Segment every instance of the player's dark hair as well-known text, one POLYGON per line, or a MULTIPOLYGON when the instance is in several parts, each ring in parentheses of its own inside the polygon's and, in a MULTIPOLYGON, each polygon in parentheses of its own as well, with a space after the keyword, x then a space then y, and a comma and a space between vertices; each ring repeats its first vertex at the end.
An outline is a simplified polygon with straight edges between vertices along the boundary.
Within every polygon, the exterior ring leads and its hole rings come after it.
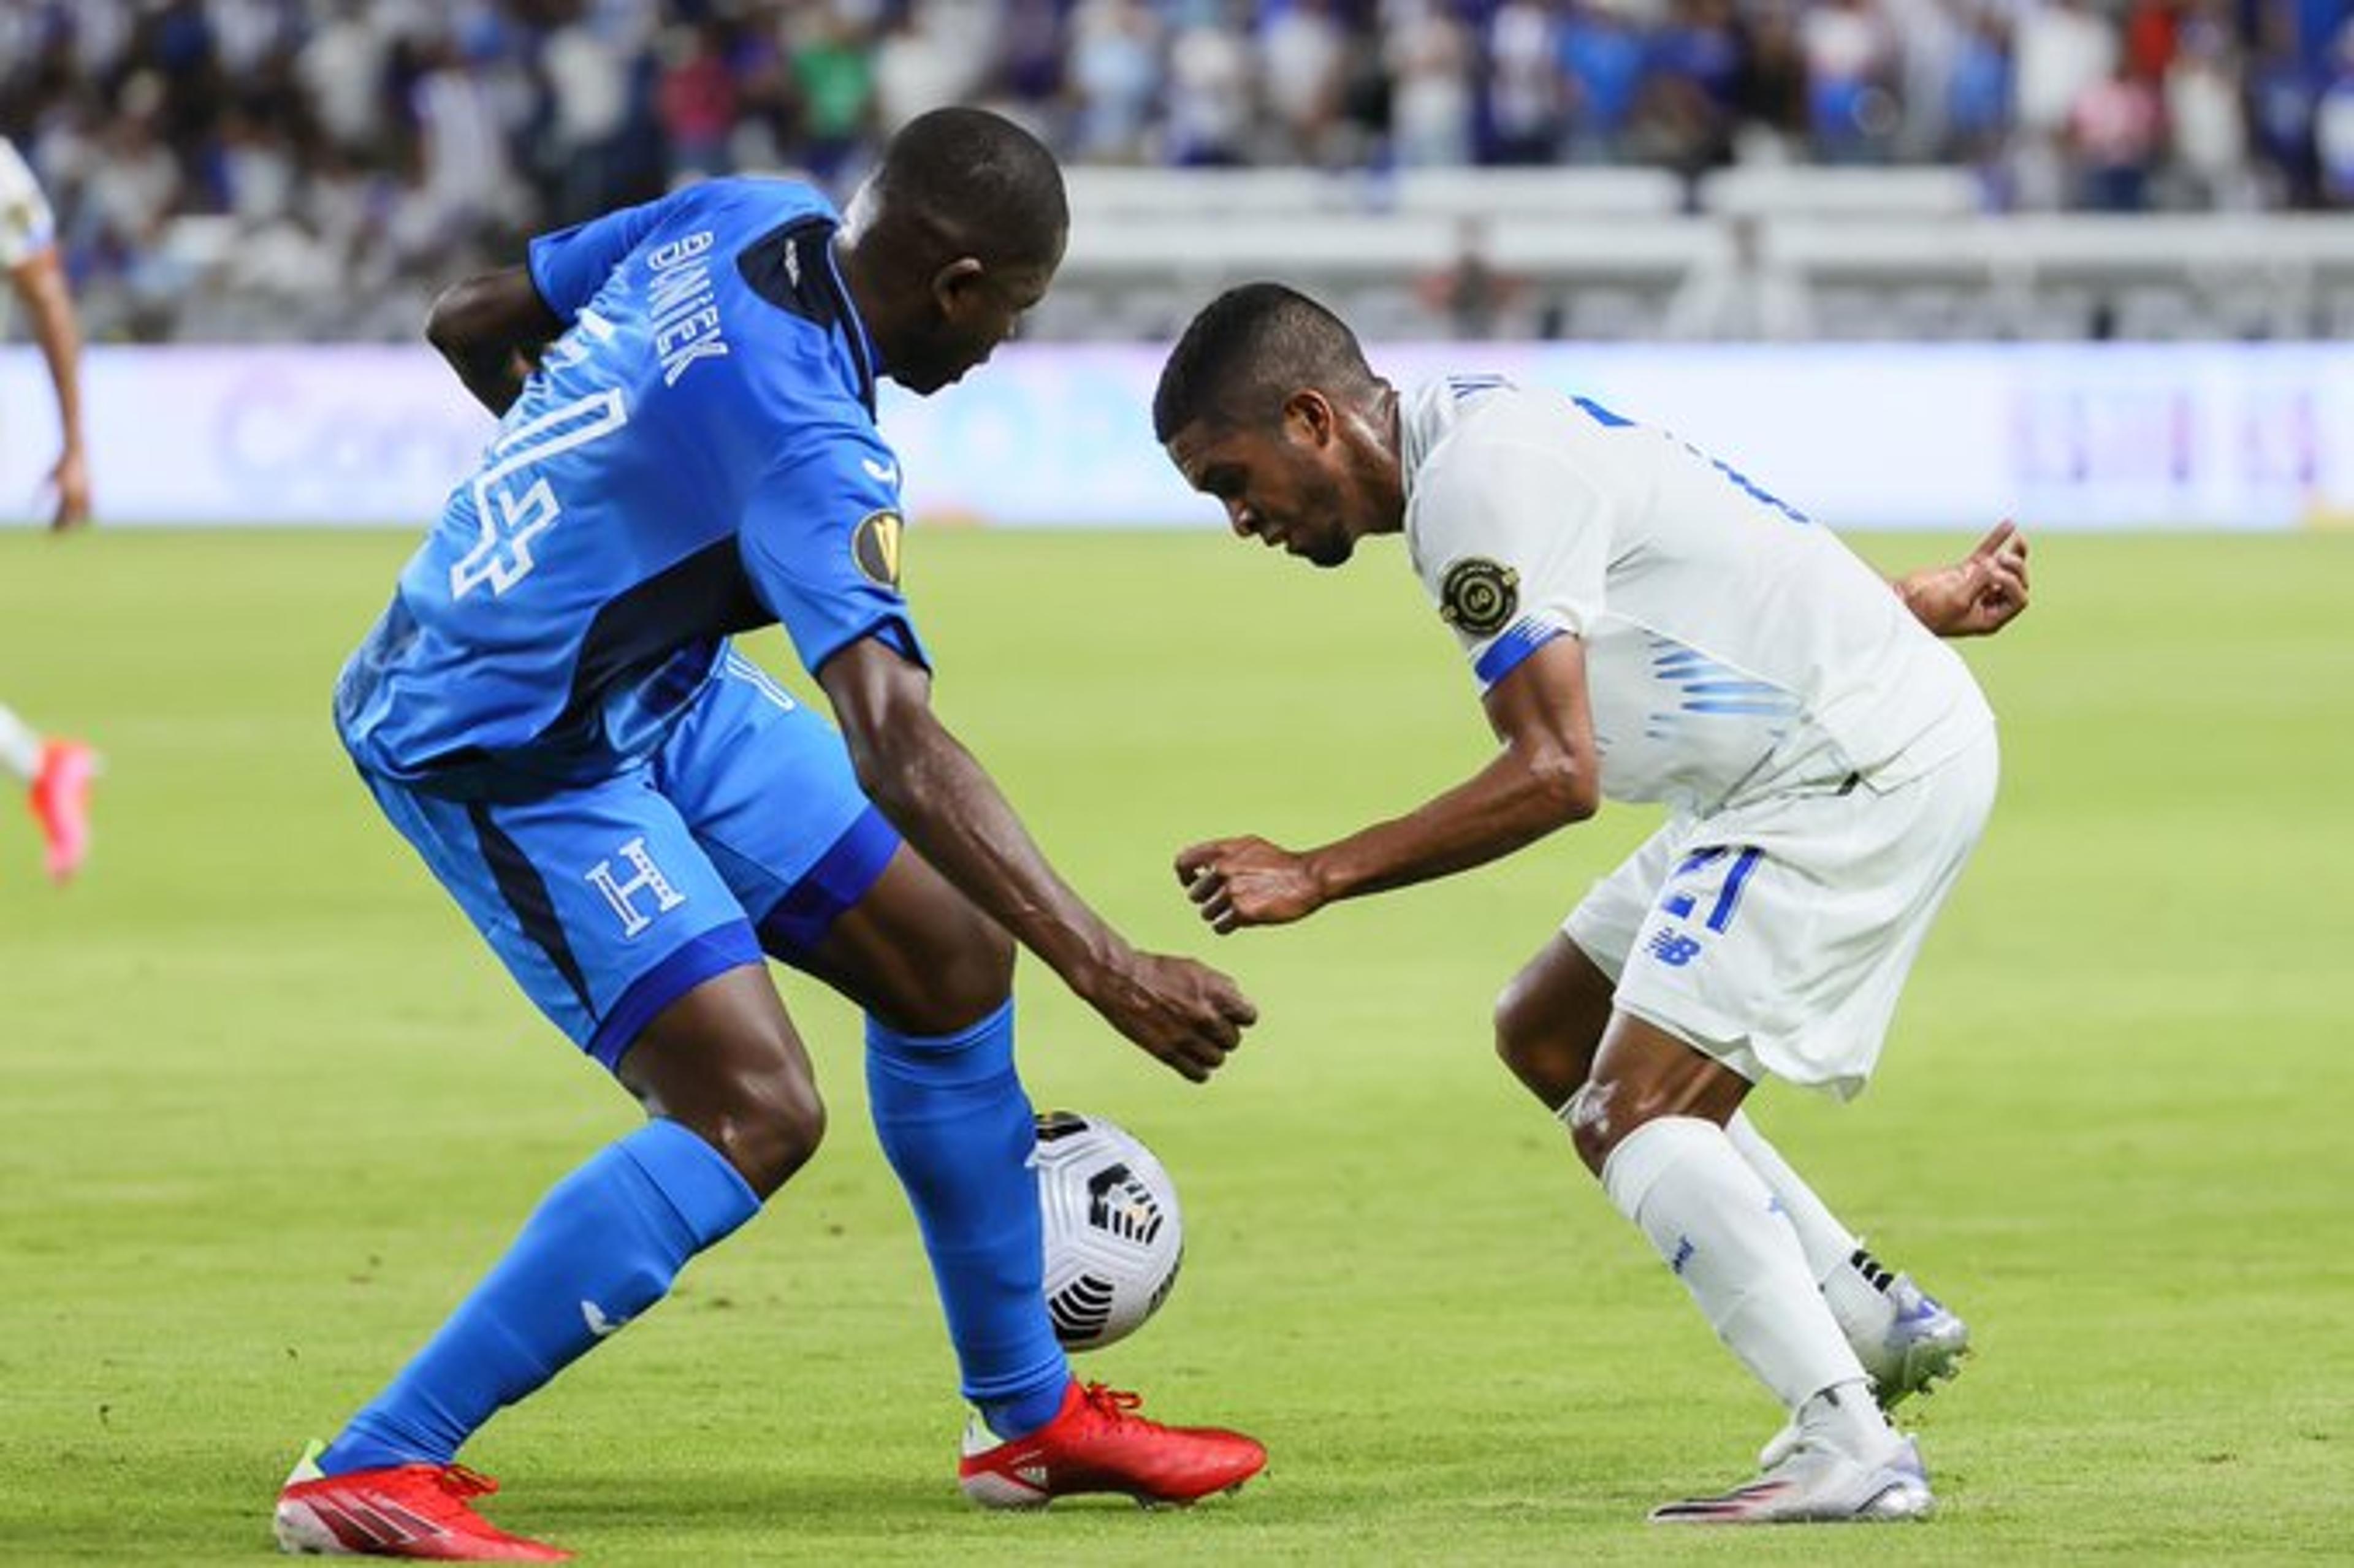
POLYGON ((1195 420, 1224 428, 1248 428, 1272 423, 1291 393, 1310 385, 1343 397, 1371 388, 1375 380, 1354 334, 1338 316, 1308 296, 1278 282, 1259 281, 1235 287, 1220 295, 1197 313, 1172 352, 1159 380, 1152 407, 1156 439, 1163 443, 1195 420))
POLYGON ((928 111, 908 122, 888 141, 875 179, 877 192, 896 217, 917 226, 950 254, 972 256, 990 265, 1023 265, 1058 260, 1070 220, 1063 178, 1052 153, 1030 132, 1001 115, 975 108, 951 107, 928 111))

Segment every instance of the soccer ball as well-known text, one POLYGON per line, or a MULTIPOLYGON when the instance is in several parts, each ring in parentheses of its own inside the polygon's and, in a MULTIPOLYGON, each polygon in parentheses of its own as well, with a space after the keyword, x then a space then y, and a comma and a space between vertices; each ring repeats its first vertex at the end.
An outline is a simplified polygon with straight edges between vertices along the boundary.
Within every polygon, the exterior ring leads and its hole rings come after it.
POLYGON ((1159 1308, 1176 1282, 1182 1254, 1182 1224, 1174 1186, 1162 1165, 1140 1141, 1103 1118, 1051 1110, 1037 1115, 1034 1158, 1044 1224, 1044 1291, 1056 1337, 1067 1351, 1097 1349, 1128 1337, 1159 1308))

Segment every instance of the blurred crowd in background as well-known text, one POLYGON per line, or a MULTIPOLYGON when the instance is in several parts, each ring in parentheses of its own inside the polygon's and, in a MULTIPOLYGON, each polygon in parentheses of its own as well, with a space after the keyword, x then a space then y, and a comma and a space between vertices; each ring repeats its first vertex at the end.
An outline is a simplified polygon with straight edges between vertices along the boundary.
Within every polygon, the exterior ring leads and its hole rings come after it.
POLYGON ((893 126, 938 103, 986 102, 1030 124, 1075 164, 1387 167, 1624 164, 1697 173, 1733 163, 1955 164, 1978 171, 1989 209, 2249 210, 2354 207, 2354 0, 0 0, 0 121, 48 186, 88 326, 100 338, 410 336, 431 288, 479 262, 514 260, 522 237, 705 175, 741 170, 806 171, 844 195, 893 126))

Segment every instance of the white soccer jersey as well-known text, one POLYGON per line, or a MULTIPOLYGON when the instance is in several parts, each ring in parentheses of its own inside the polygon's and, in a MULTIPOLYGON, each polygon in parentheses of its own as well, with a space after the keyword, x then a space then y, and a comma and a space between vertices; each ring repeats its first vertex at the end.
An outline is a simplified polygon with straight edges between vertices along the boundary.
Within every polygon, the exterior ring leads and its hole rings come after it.
POLYGON ((1831 534, 1675 436, 1635 424, 1588 400, 1518 387, 1497 376, 1451 376, 1420 388, 1401 407, 1406 532, 1413 565, 1469 655, 1484 692, 1553 635, 1582 638, 1604 794, 1619 801, 1661 801, 1682 812, 1705 812, 1787 791, 1839 788, 1851 774, 1878 789, 1917 777, 1958 754, 1991 728, 1992 715, 1962 661, 1917 622, 1888 584, 1831 534))
POLYGON ((55 220, 50 207, 31 170, 10 141, 0 137, 0 269, 15 269, 49 248, 54 241, 55 220))

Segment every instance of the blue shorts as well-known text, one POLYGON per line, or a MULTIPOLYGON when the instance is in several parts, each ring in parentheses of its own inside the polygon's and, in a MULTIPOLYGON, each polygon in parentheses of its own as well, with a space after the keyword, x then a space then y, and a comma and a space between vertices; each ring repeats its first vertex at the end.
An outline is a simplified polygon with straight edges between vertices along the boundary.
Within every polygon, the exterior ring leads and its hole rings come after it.
POLYGON ((732 650, 653 759, 608 779, 525 802, 450 800, 364 772, 381 807, 462 907, 537 1006, 583 1049, 611 1069, 644 1026, 667 1005, 707 979, 769 955, 790 961, 811 949, 879 877, 902 840, 861 792, 838 733, 732 650))

